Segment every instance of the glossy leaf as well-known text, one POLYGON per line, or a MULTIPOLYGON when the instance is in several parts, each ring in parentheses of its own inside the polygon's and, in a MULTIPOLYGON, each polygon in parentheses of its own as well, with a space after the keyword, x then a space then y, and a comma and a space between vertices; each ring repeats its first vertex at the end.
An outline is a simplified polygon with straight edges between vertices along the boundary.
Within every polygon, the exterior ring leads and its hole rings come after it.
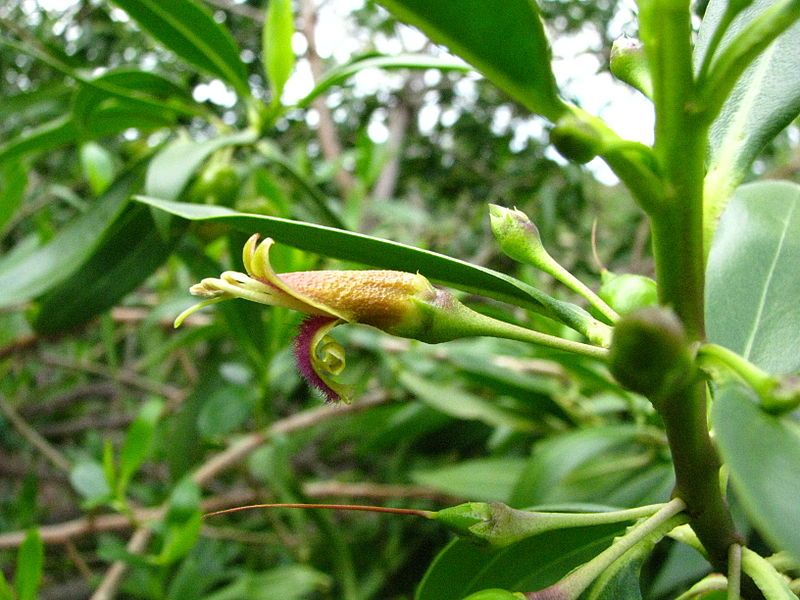
POLYGON ((753 392, 737 383, 730 383, 720 389, 712 409, 712 419, 720 454, 730 470, 730 476, 738 497, 755 526, 774 546, 776 550, 785 550, 800 560, 800 499, 800 424, 790 416, 782 417, 773 416, 762 411, 753 392))
POLYGON ((21 163, 15 161, 11 161, 3 164, 0 168, 0 209, 0 234, 14 216, 24 201, 26 189, 28 184, 28 173, 21 163))
POLYGON ((116 492, 118 496, 123 496, 131 478, 139 468, 150 453, 158 422, 164 407, 162 401, 154 399, 145 403, 140 409, 138 414, 128 429, 120 454, 119 475, 116 482, 117 486, 116 492))
POLYGON ((436 57, 420 54, 399 54, 394 56, 372 55, 360 58, 336 67, 324 73, 311 92, 296 104, 300 107, 308 107, 314 99, 325 93, 331 88, 345 83, 350 77, 363 70, 373 68, 388 70, 407 68, 412 69, 436 69, 444 71, 470 72, 473 68, 463 62, 448 58, 436 57))
POLYGON ((68 279, 50 290, 41 300, 38 314, 32 325, 40 333, 51 334, 74 328, 113 306, 127 294, 140 285, 170 254, 178 238, 178 231, 164 238, 157 227, 149 210, 137 204, 129 208, 116 220, 103 237, 102 243, 96 247, 88 260, 76 266, 68 279))
POLYGON ((148 169, 145 184, 145 194, 171 200, 177 199, 190 179, 203 163, 213 152, 228 146, 249 144, 257 140, 257 134, 249 129, 231 134, 220 136, 199 143, 186 137, 179 137, 164 148, 153 158, 148 169))
POLYGON ((216 23, 212 15, 202 6, 191 0, 171 0, 167 3, 156 0, 113 0, 116 4, 128 13, 145 30, 166 47, 191 64, 225 81, 234 87, 241 97, 247 97, 249 93, 246 69, 239 56, 239 50, 235 41, 228 30, 216 23))
POLYGON ((85 213, 74 219, 63 228, 46 244, 29 254, 22 260, 10 264, 0 259, 0 307, 9 306, 25 302, 45 292, 64 281, 91 255, 100 242, 104 233, 122 210, 141 176, 140 169, 136 168, 115 182, 85 213))
POLYGON ((0 146, 0 164, 25 156, 54 149, 74 142, 77 137, 77 129, 73 120, 67 116, 62 116, 48 122, 25 131, 21 134, 0 146))
POLYGON ((707 298, 706 317, 708 337, 710 341, 730 348, 765 370, 774 373, 789 373, 800 369, 800 355, 797 351, 797 333, 800 329, 800 278, 797 274, 800 263, 800 185, 784 182, 760 182, 739 187, 722 218, 710 252, 707 269, 706 294, 707 298))
POLYGON ((406 245, 361 234, 308 223, 260 215, 240 213, 221 207, 197 205, 165 201, 156 198, 137 196, 137 200, 183 218, 195 221, 215 221, 228 224, 247 233, 259 232, 282 243, 330 257, 361 263, 375 267, 420 273, 433 280, 452 287, 479 294, 551 314, 566 306, 533 287, 502 273, 440 254, 406 245))
POLYGON ((415 482, 454 496, 474 500, 499 501, 506 502, 525 464, 524 459, 512 458, 486 458, 463 461, 457 464, 432 469, 412 471, 411 478, 415 482))
POLYGON ((610 545, 614 537, 624 531, 625 525, 606 525, 590 527, 551 531, 529 538, 500 550, 478 546, 469 541, 457 540, 448 545, 436 558, 428 570, 417 591, 416 600, 460 600, 471 593, 488 588, 498 588, 525 592, 541 589, 556 582, 569 571, 590 559, 610 545))
POLYGON ((273 104, 278 105, 286 82, 290 76, 295 64, 295 56, 292 46, 292 38, 294 31, 292 4, 291 0, 268 0, 266 19, 262 35, 262 56, 271 90, 273 104))
POLYGON ((491 81, 529 109, 554 121, 564 112, 565 106, 559 95, 550 64, 551 52, 536 3, 531 0, 505 0, 500 11, 496 4, 482 0, 441 0, 432 3, 426 0, 380 0, 398 19, 419 28, 435 42, 445 45, 452 52, 469 62, 491 81))
POLYGON ((17 600, 36 600, 38 596, 38 590, 43 576, 44 548, 39 532, 31 529, 26 536, 18 551, 15 578, 15 585, 17 600))
MULTIPOLYGON (((710 158, 706 187, 706 218, 716 221, 734 190, 746 176, 752 163, 766 144, 800 114, 800 23, 797 23, 774 41, 744 72, 712 126, 710 132, 710 158)), ((695 54, 695 63, 699 65, 704 56, 713 33, 722 18, 729 0, 710 0, 700 29, 695 54)), ((732 23, 721 43, 717 54, 761 12, 774 4, 774 0, 755 0, 732 23)))
POLYGON ((536 428, 535 424, 523 415, 498 405, 496 398, 488 400, 472 394, 456 385, 448 385, 430 381, 409 371, 400 372, 398 377, 401 384, 421 401, 433 408, 456 418, 468 420, 477 420, 492 426, 505 427, 518 431, 531 431, 536 428))

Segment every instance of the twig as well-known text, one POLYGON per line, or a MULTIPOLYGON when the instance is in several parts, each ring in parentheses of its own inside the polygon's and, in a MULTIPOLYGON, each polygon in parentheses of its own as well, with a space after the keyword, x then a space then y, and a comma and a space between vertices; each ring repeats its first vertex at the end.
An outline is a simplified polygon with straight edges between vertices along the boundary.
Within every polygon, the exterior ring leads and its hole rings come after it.
POLYGON ((75 402, 82 399, 96 397, 113 398, 118 394, 118 390, 117 386, 109 382, 95 382, 77 386, 64 393, 54 396, 50 399, 20 407, 19 412, 22 416, 29 418, 34 416, 39 418, 52 415, 69 407, 75 402))
POLYGON ((40 340, 39 336, 32 334, 30 335, 24 336, 0 348, 0 360, 18 352, 35 346, 40 340))
MULTIPOLYGON (((324 158, 335 168, 342 157, 342 149, 331 112, 326 102, 326 97, 323 93, 313 101, 312 105, 319 115, 319 122, 317 130, 317 135, 324 158)), ((307 49, 306 56, 315 82, 319 81, 323 74, 323 66, 322 61, 318 53, 315 39, 316 19, 316 14, 313 0, 301 0, 301 12, 303 25, 302 32, 307 41, 307 49)), ((335 180, 340 193, 344 197, 348 197, 355 185, 352 175, 339 165, 335 170, 335 180)))
MULTIPOLYGON (((264 430, 250 434, 232 445, 226 450, 212 458, 195 471, 193 479, 198 486, 204 486, 211 482, 218 474, 238 463, 273 436, 308 428, 334 418, 354 414, 385 403, 389 401, 389 396, 382 393, 361 400, 353 404, 344 406, 325 406, 300 413, 276 422, 264 430)), ((127 563, 118 560, 110 567, 91 600, 112 600, 118 586, 127 568, 127 563)), ((135 554, 143 552, 150 537, 150 528, 143 526, 136 530, 127 547, 128 552, 135 554)), ((163 514, 167 507, 163 506, 158 509, 163 514)))
POLYGON ((129 414, 114 415, 103 414, 101 415, 90 415, 62 422, 53 423, 48 425, 42 425, 39 429, 40 434, 48 438, 56 438, 65 437, 77 434, 90 429, 95 430, 104 430, 121 428, 126 426, 134 420, 135 415, 129 414))
POLYGON ((5 398, 0 395, 0 409, 22 437, 38 450, 55 466, 59 469, 68 473, 71 468, 70 462, 53 446, 46 440, 22 418, 12 406, 6 402, 5 398))

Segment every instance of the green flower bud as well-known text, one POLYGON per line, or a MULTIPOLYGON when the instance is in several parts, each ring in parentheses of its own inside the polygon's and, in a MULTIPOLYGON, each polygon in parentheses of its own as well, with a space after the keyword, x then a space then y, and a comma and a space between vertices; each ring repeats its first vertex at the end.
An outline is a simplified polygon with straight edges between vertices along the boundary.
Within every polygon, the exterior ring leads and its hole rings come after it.
POLYGON ((604 144, 602 136, 591 124, 573 115, 568 115, 561 118, 550 132, 550 141, 562 156, 571 161, 582 164, 590 161, 600 153, 604 144))
POLYGON ((658 304, 658 292, 656 282, 648 277, 632 274, 616 274, 604 269, 601 274, 601 286, 597 294, 619 314, 624 315, 639 309, 658 304))
POLYGON ((609 367, 615 378, 626 388, 646 396, 652 401, 656 402, 684 388, 691 380, 694 374, 693 355, 682 324, 671 310, 660 307, 648 307, 625 316, 616 324, 609 354, 609 367))
POLYGON ((610 55, 610 70, 616 78, 630 85, 648 97, 652 97, 652 82, 643 46, 640 41, 632 38, 623 37, 618 39, 613 43, 610 55))
POLYGON ((516 593, 496 588, 487 589, 476 592, 463 599, 464 600, 525 600, 525 595, 518 592, 516 593))

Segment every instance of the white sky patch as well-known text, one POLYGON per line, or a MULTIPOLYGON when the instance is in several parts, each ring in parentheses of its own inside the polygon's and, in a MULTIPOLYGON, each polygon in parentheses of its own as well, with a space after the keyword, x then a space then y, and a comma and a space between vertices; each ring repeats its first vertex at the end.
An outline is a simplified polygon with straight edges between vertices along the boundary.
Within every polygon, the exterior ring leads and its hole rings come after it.
POLYGON ((200 103, 208 101, 214 104, 228 108, 232 108, 236 104, 237 96, 233 90, 227 86, 220 79, 215 79, 207 83, 200 84, 195 87, 192 93, 193 98, 200 103))

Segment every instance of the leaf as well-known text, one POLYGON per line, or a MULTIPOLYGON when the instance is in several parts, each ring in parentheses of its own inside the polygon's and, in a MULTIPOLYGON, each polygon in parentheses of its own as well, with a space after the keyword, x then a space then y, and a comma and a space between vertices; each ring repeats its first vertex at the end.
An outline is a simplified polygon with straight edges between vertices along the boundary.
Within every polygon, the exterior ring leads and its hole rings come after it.
POLYGON ((159 419, 162 414, 164 406, 162 401, 155 399, 151 399, 142 406, 137 416, 131 424, 127 432, 120 454, 119 474, 116 482, 117 486, 116 492, 118 497, 123 497, 128 484, 131 478, 149 455, 159 419))
POLYGON ((205 438, 211 438, 229 433, 242 425, 250 415, 254 404, 254 400, 251 388, 228 384, 214 390, 204 402, 197 419, 197 429, 205 438))
POLYGON ((15 600, 15 593, 12 587, 8 583, 1 569, 0 572, 0 600, 15 600))
POLYGON ((72 111, 74 120, 83 135, 89 137, 99 137, 112 134, 128 128, 147 130, 174 125, 179 115, 194 115, 199 110, 185 90, 169 80, 156 74, 132 69, 117 69, 103 74, 85 83, 75 94, 72 111))
POLYGON ((150 197, 136 196, 138 201, 192 221, 217 221, 228 224, 247 233, 259 232, 279 242, 333 258, 357 262, 375 267, 420 273, 442 284, 536 310, 552 315, 558 310, 572 310, 572 306, 556 301, 537 289, 502 273, 440 254, 406 245, 361 234, 318 225, 274 217, 241 213, 220 207, 171 202, 150 197))
POLYGON ((228 30, 216 23, 212 15, 203 7, 190 0, 171 0, 167 3, 156 0, 113 0, 116 4, 124 10, 145 30, 166 47, 191 64, 231 84, 242 98, 250 96, 246 68, 240 57, 240 52, 235 41, 228 30))
POLYGON ((11 161, 3 164, 0 168, 0 208, 0 233, 11 220, 17 212, 24 200, 28 182, 28 175, 27 171, 20 162, 15 161, 11 161))
POLYGON ((48 243, 27 255, 24 259, 10 264, 4 260, 0 260, 0 308, 25 302, 51 289, 65 280, 92 254, 101 241, 103 234, 121 212, 141 176, 141 168, 135 167, 115 182, 87 211, 64 226, 48 243))
POLYGON ((499 588, 524 592, 538 590, 554 583, 571 570, 587 561, 609 546, 613 538, 625 530, 625 525, 616 524, 551 531, 529 538, 500 550, 479 546, 464 540, 456 540, 439 553, 422 580, 415 596, 415 600, 460 600, 471 593, 488 588, 499 588))
POLYGON ((37 600, 39 587, 42 579, 44 558, 44 547, 38 530, 33 529, 28 532, 18 551, 15 578, 15 587, 18 600, 37 600))
POLYGON ((87 508, 92 508, 107 502, 111 497, 112 491, 103 467, 100 463, 90 460, 76 463, 70 472, 70 482, 73 487, 85 500, 84 505, 87 508))
POLYGON ((54 149, 71 143, 77 138, 77 129, 73 120, 68 116, 62 116, 37 127, 25 131, 21 134, 0 146, 0 164, 25 156, 54 149))
POLYGON ((582 467, 593 462, 608 460, 603 456, 615 449, 628 446, 639 437, 640 431, 636 426, 620 425, 573 431, 546 439, 535 445, 532 455, 520 477, 510 498, 510 504, 518 507, 580 500, 591 501, 602 498, 602 492, 594 493, 597 485, 581 486, 580 480, 570 482, 570 478, 582 467), (574 495, 580 491, 584 497, 578 498, 574 495))
POLYGON ((264 61, 267 78, 270 84, 273 105, 278 105, 286 82, 289 78, 294 68, 295 62, 295 56, 292 46, 292 38, 294 31, 292 4, 291 0, 269 0, 267 8, 266 18, 262 34, 262 60, 264 61))
POLYGON ((433 2, 426 0, 378 0, 400 20, 418 27, 435 42, 445 45, 451 51, 473 65, 491 81, 529 109, 555 122, 565 111, 565 103, 560 99, 550 63, 551 52, 536 3, 532 0, 504 0, 501 11, 496 4, 482 0, 440 0, 433 2))
POLYGON ((457 497, 491 501, 507 501, 525 464, 525 460, 516 458, 486 458, 463 461, 455 465, 423 470, 416 470, 411 473, 411 479, 415 482, 457 497))
POLYGON ((398 376, 400 383, 420 400, 429 406, 444 413, 457 418, 467 420, 478 420, 491 426, 506 427, 516 431, 531 431, 536 429, 536 425, 523 415, 497 405, 496 401, 488 400, 470 393, 456 385, 450 385, 429 381, 409 371, 403 371, 398 376))
MULTIPOLYGON (((748 173, 750 166, 765 145, 800 114, 800 21, 774 41, 743 73, 710 130, 710 159, 706 181, 706 219, 716 223, 732 193, 748 173)), ((699 66, 706 52, 710 40, 728 5, 729 0, 711 0, 707 8, 699 32, 695 53, 695 64, 699 66)), ((724 52, 726 45, 765 9, 775 4, 774 0, 756 0, 732 22, 716 53, 724 52)))
POLYGON ((329 589, 333 583, 330 576, 303 565, 286 565, 258 573, 248 572, 237 578, 230 584, 211 594, 205 596, 205 600, 302 600, 313 596, 315 592, 329 589))
POLYGON ((157 228, 152 215, 146 207, 137 205, 129 207, 109 228, 86 262, 79 263, 68 279, 52 289, 40 300, 39 311, 33 323, 34 328, 40 333, 52 334, 71 329, 86 322, 116 304, 126 295, 135 289, 167 259, 175 245, 183 228, 179 227, 165 239, 157 228))
POLYGON ((88 182, 92 191, 95 195, 99 195, 112 183, 114 176, 114 163, 112 155, 100 145, 93 142, 88 142, 81 147, 80 152, 80 160, 84 176, 88 182))
POLYGON ((154 564, 161 565, 171 564, 183 557, 191 550, 198 538, 202 524, 202 515, 200 511, 200 490, 196 483, 189 477, 185 477, 176 485, 171 494, 168 503, 168 509, 164 521, 164 541, 160 553, 149 560, 154 564))
POLYGON ((738 189, 724 214, 711 248, 706 273, 706 321, 709 340, 733 350, 770 373, 790 373, 800 369, 800 355, 797 351, 797 333, 800 329, 800 279, 797 275, 797 267, 800 262, 800 185, 773 181, 745 185, 738 189))
POLYGON ((436 69, 444 71, 455 71, 468 72, 473 70, 470 66, 462 62, 449 58, 435 57, 427 55, 410 53, 390 56, 374 55, 359 58, 331 69, 325 73, 310 92, 297 103, 297 107, 304 108, 309 107, 314 100, 334 86, 340 85, 359 72, 366 69, 373 68, 388 70, 405 68, 414 69, 436 69))
POLYGON ((197 142, 185 137, 178 138, 161 150, 152 160, 148 169, 145 184, 145 194, 170 200, 177 199, 194 173, 213 152, 228 146, 249 144, 255 142, 257 135, 255 131, 249 130, 245 130, 232 134, 219 136, 203 142, 197 142))
POLYGON ((754 393, 740 384, 731 382, 720 389, 712 407, 712 419, 718 447, 724 462, 729 466, 732 483, 748 515, 756 527, 776 549, 789 551, 796 559, 800 559, 800 505, 797 501, 800 493, 800 425, 789 416, 781 418, 763 412, 759 407, 754 393))

